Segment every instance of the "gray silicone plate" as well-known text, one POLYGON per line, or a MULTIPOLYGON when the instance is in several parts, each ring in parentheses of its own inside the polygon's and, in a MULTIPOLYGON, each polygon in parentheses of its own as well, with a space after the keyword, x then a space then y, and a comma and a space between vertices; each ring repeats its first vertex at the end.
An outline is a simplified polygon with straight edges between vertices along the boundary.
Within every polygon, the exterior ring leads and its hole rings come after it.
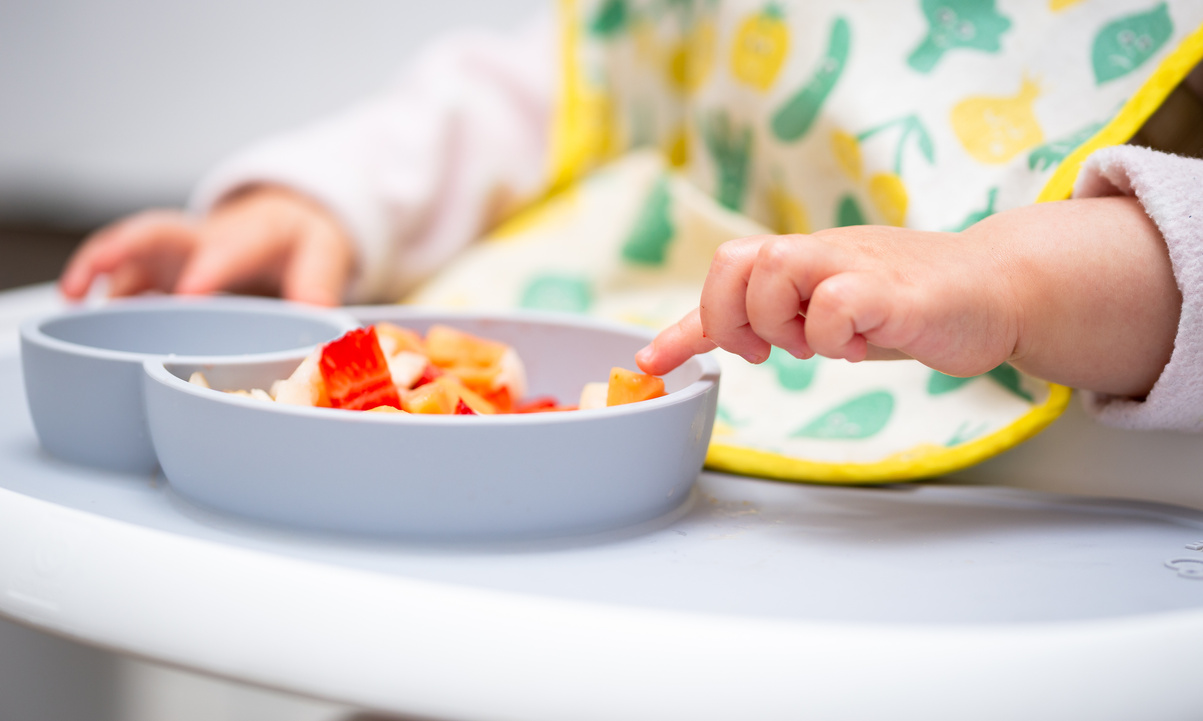
POLYGON ((21 326, 21 351, 27 401, 41 445, 57 456, 84 465, 125 472, 148 472, 158 467, 147 429, 141 394, 144 360, 169 357, 201 364, 251 360, 291 362, 294 367, 318 343, 334 339, 356 324, 347 314, 277 300, 241 297, 188 298, 180 297, 151 297, 115 301, 98 308, 76 308, 29 320, 21 326))
MULTIPOLYGON (((699 356, 665 377, 668 396, 625 406, 574 412, 472 417, 382 414, 280 405, 202 388, 185 382, 199 363, 146 362, 145 397, 152 442, 172 489, 195 503, 254 519, 309 529, 430 539, 517 538, 591 533, 642 522, 670 511, 685 501, 703 464, 716 409, 718 366, 712 358, 699 356)), ((585 382, 606 380, 612 366, 634 367, 633 354, 649 340, 650 333, 592 319, 542 314, 470 315, 399 307, 359 308, 363 321, 389 320, 422 332, 435 321, 513 345, 526 365, 531 395, 551 394, 573 404, 585 382)), ((276 364, 240 364, 206 369, 214 389, 264 387, 287 374, 276 364)))

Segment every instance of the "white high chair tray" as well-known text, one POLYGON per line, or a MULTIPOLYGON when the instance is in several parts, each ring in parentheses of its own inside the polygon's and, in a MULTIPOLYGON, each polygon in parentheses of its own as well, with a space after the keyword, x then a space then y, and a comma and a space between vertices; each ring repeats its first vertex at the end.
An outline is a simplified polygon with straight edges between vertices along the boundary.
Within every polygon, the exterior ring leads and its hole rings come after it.
POLYGON ((40 449, 26 411, 15 344, 0 345, 0 615, 52 633, 198 671, 356 705, 426 717, 465 719, 730 719, 1199 718, 1198 661, 1203 642, 1203 512, 1179 507, 940 482, 869 488, 806 486, 703 473, 692 496, 676 512, 641 527, 596 537, 482 547, 427 546, 302 533, 249 523, 189 506, 159 477, 108 474, 59 462, 40 449))

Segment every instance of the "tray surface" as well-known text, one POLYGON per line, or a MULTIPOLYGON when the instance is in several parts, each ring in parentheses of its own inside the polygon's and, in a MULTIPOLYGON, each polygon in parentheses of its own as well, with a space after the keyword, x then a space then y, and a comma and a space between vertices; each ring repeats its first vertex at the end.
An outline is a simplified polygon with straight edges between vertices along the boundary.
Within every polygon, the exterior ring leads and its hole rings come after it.
POLYGON ((0 489, 157 531, 289 557, 403 577, 513 593, 668 610, 812 621, 902 624, 982 624, 1089 620, 1203 608, 1203 551, 1203 512, 1169 506, 1111 500, 1073 498, 1013 489, 961 486, 938 482, 870 488, 808 486, 703 473, 692 499, 671 514, 642 526, 585 538, 473 546, 356 539, 276 528, 201 509, 175 495, 161 477, 104 473, 55 460, 38 447, 24 404, 17 358, 3 357, 0 368, 0 489))

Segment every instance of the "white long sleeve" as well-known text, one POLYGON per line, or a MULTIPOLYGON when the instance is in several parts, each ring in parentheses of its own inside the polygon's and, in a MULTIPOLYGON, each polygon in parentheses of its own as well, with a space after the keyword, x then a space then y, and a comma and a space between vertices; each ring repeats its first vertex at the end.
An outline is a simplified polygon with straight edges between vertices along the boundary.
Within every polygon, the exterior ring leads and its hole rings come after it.
POLYGON ((394 301, 439 268, 504 215, 543 192, 548 181, 548 147, 558 65, 551 18, 540 18, 518 33, 460 32, 443 38, 424 51, 396 85, 336 117, 264 141, 222 163, 201 181, 192 199, 191 208, 201 213, 238 188, 260 183, 284 185, 305 194, 332 210, 352 236, 358 249, 357 270, 347 298, 349 302, 394 301))
POLYGON ((1135 197, 1163 234, 1175 277, 1183 298, 1178 330, 1171 358, 1146 399, 1140 400, 1090 393, 1084 394, 1087 410, 1099 421, 1109 425, 1134 429, 1169 429, 1193 432, 1203 431, 1203 160, 1171 155, 1133 146, 1120 146, 1100 150, 1087 159, 1077 180, 1074 197, 1094 197, 1119 194, 1135 197))

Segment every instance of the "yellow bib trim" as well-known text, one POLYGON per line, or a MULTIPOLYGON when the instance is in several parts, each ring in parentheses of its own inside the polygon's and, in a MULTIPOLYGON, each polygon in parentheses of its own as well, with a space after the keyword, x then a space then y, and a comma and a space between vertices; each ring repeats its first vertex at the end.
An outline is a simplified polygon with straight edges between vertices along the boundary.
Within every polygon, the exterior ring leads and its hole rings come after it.
POLYGON ((1203 25, 1182 41, 1176 49, 1162 61, 1146 82, 1122 107, 1112 120, 1097 133, 1066 157, 1038 196, 1037 202, 1063 200, 1070 197, 1082 164, 1094 152, 1103 148, 1123 144, 1133 137, 1164 102, 1169 95, 1203 59, 1203 25))
POLYGON ((865 463, 833 463, 808 461, 741 447, 712 443, 706 459, 706 466, 714 470, 783 480, 841 484, 887 483, 939 476, 974 465, 1013 447, 1037 434, 1062 414, 1073 392, 1065 386, 1050 384, 1048 398, 1012 424, 994 433, 951 449, 933 445, 913 448, 881 461, 865 463))

